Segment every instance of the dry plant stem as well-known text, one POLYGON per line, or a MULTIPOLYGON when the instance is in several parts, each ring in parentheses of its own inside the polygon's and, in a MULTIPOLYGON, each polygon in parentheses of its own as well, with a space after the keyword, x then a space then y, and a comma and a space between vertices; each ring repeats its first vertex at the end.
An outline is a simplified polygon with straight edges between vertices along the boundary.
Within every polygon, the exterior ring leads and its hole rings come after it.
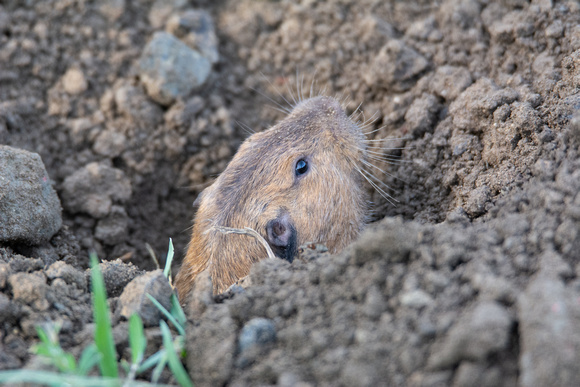
POLYGON ((245 227, 244 229, 226 227, 224 226, 213 226, 212 228, 222 233, 227 234, 236 234, 247 235, 251 236, 255 238, 263 245, 267 252, 269 258, 274 259, 275 256, 271 248, 265 239, 258 233, 253 229, 249 227, 245 227))

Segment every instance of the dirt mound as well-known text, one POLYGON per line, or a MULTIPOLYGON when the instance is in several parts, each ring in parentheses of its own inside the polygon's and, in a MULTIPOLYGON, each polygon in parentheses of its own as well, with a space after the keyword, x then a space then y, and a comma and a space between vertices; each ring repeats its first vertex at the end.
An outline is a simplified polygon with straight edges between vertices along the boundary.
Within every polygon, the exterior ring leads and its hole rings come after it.
MULTIPOLYGON (((389 192, 398 202, 394 206, 370 187, 374 222, 359 241, 337 256, 306 251, 294 264, 268 260, 253 267, 249 287, 225 298, 208 297, 206 280, 192 306, 188 336, 190 372, 199 385, 313 384, 320 385, 524 385, 576 385, 580 379, 580 154, 580 7, 576 1, 505 1, 449 0, 437 5, 429 1, 254 2, 249 0, 198 3, 199 13, 184 1, 110 1, 89 3, 56 0, 33 3, 12 1, 0 5, 0 62, 10 65, 0 67, 0 144, 39 154, 62 204, 62 228, 47 242, 54 229, 30 238, 0 238, 0 370, 34 365, 27 348, 36 341, 35 325, 48 320, 61 322, 63 347, 79 353, 92 330, 87 269, 90 248, 111 262, 103 264, 121 354, 127 345, 120 295, 131 280, 154 267, 145 244, 150 244, 158 256, 165 256, 168 238, 173 237, 178 253, 185 250, 195 196, 223 170, 248 130, 261 131, 283 117, 272 105, 292 106, 299 92, 339 96, 349 114, 360 104, 365 119, 371 119, 369 138, 399 137, 385 150, 374 148, 394 160, 391 164, 373 160, 375 177, 392 188, 389 192), (167 66, 166 58, 174 58, 180 66, 167 66), (168 44, 150 43, 163 38, 168 44)), ((28 176, 30 185, 51 194, 47 182, 28 176)))

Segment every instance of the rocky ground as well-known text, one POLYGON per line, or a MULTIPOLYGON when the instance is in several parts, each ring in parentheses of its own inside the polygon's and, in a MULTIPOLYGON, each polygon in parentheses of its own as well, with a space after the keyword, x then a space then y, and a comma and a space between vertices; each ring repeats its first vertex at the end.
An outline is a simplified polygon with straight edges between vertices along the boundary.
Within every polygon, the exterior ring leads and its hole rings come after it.
MULTIPOLYGON (((390 204, 369 186, 374 220, 358 241, 337 256, 305 250, 293 264, 271 259, 254 266, 248 289, 227 299, 210 297, 207 279, 199 283, 197 296, 189 307, 187 367, 197 385, 257 385, 568 386, 580 383, 580 7, 578 1, 522 0, 371 1, 184 1, 7 1, 0 3, 0 166, 0 370, 34 366, 28 347, 37 341, 35 326, 48 320, 62 323, 61 344, 79 354, 93 331, 88 280, 88 251, 94 249, 102 259, 120 355, 127 349, 125 310, 137 283, 156 277, 155 265, 147 249, 148 243, 162 262, 171 236, 180 258, 186 246, 195 196, 223 170, 250 128, 259 132, 283 117, 275 105, 287 106, 301 89, 339 97, 349 114, 360 104, 365 118, 374 117, 372 138, 403 137, 396 144, 404 149, 386 151, 398 161, 375 170, 376 176, 390 186, 397 205, 390 204)), ((148 329, 152 347, 159 344, 158 327, 148 329)))

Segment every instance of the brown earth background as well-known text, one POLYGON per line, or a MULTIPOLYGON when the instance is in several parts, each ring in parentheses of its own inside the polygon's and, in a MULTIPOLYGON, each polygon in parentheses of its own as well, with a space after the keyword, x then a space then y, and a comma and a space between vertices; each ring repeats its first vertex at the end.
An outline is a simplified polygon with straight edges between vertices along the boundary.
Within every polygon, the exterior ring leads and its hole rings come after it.
MULTIPOLYGON (((48 321, 60 321, 63 347, 79 354, 93 330, 87 272, 89 250, 94 249, 103 260, 119 260, 103 264, 120 356, 127 355, 126 323, 120 297, 127 283, 155 266, 145 245, 164 258, 169 238, 173 238, 179 263, 188 241, 195 196, 223 170, 248 132, 267 129, 283 117, 276 104, 287 108, 300 89, 339 98, 349 114, 360 108, 366 118, 375 118, 369 138, 402 137, 387 154, 399 160, 375 171, 398 203, 391 205, 369 186, 373 222, 357 242, 337 256, 308 252, 293 264, 268 260, 253 267, 250 287, 227 300, 216 300, 204 293, 192 305, 188 333, 188 369, 197 385, 255 385, 568 386, 580 384, 580 3, 576 1, 473 0, 421 1, 124 1, 9 1, 0 1, 0 143, 39 154, 62 205, 62 226, 54 236, 5 239, 0 243, 0 370, 39 366, 27 350, 36 340, 35 325, 48 321), (155 32, 167 30, 188 43, 169 20, 199 9, 207 11, 217 39, 208 43, 219 55, 202 85, 167 102, 148 88, 140 62, 155 32)), ((160 344, 158 328, 148 328, 151 354, 160 344)), ((2 177, 0 189, 5 190, 14 181, 2 177)))

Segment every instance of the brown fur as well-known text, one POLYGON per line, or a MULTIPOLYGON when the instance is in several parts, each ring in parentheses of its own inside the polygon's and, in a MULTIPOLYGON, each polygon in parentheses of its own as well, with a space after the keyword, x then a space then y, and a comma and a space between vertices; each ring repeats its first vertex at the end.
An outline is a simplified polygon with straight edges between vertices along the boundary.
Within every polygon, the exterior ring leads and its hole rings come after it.
POLYGON ((224 234, 211 228, 215 225, 237 228, 251 227, 267 239, 266 224, 285 210, 289 213, 297 233, 298 245, 311 241, 323 243, 334 253, 340 251, 357 237, 365 223, 367 203, 361 175, 358 170, 365 155, 364 136, 359 127, 348 118, 336 100, 326 97, 316 97, 300 102, 285 119, 268 130, 254 134, 244 142, 225 170, 214 183, 200 194, 199 204, 187 253, 176 279, 178 294, 183 302, 191 291, 197 274, 209 269, 215 294, 221 293, 239 279, 249 274, 251 265, 267 256, 264 247, 254 238, 246 235, 224 234), (309 172, 298 180, 295 175, 295 163, 301 158, 308 158, 309 172))

